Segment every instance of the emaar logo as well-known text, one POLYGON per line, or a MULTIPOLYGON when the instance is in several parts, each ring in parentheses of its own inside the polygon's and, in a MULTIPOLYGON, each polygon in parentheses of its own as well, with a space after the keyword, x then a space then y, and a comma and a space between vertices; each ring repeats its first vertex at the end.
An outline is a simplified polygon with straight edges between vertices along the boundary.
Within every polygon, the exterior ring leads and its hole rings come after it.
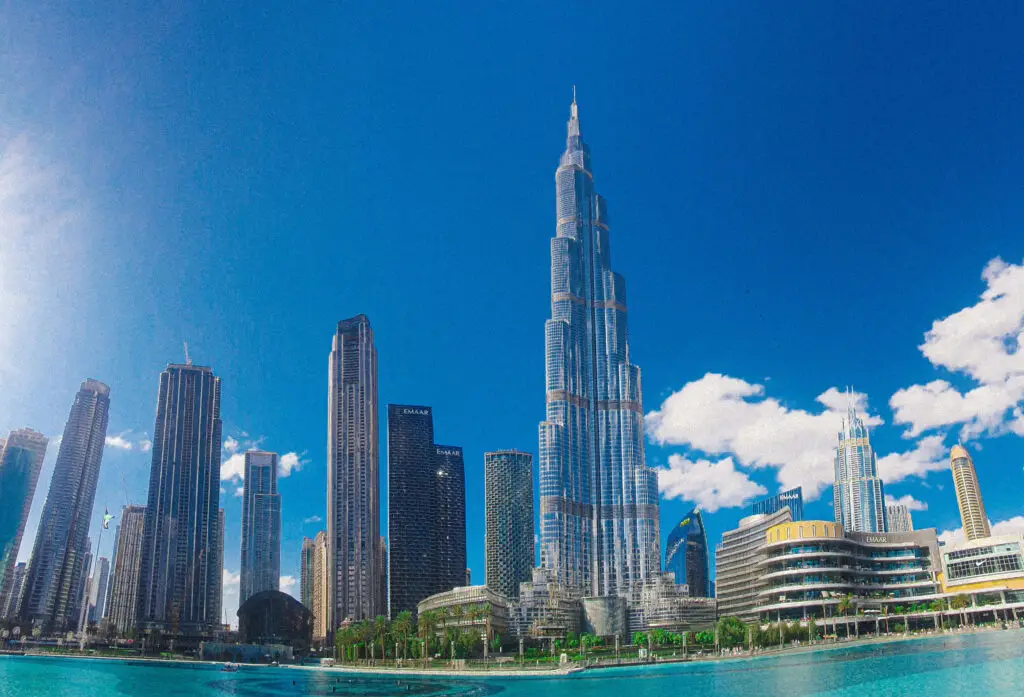
POLYGON ((429 409, 419 409, 403 408, 402 413, 409 415, 429 415, 429 409))
POLYGON ((461 450, 449 449, 444 449, 438 448, 436 451, 438 455, 449 456, 458 456, 462 455, 461 450))
POLYGON ((884 536, 874 536, 868 535, 865 540, 869 543, 887 543, 887 538, 884 536))
POLYGON ((799 495, 794 493, 795 494, 782 494, 778 497, 780 501, 788 501, 800 499, 799 495))

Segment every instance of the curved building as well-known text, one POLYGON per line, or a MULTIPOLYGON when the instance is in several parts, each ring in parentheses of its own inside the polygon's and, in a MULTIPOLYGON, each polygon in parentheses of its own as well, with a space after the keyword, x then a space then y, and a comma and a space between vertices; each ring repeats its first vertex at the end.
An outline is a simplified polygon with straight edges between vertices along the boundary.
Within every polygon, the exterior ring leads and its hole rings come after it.
POLYGON ((969 453, 963 446, 958 444, 951 449, 950 456, 951 468, 959 510, 966 539, 973 540, 990 536, 990 528, 981 495, 974 463, 969 453))
POLYGON ((551 277, 551 318, 545 323, 546 416, 539 426, 540 540, 542 566, 553 571, 558 582, 589 596, 627 595, 633 583, 660 571, 659 505, 656 472, 645 464, 640 368, 631 362, 627 325, 626 283, 624 277, 612 270, 608 208, 604 199, 595 192, 589 149, 581 137, 577 106, 574 98, 568 123, 566 146, 556 172, 556 234, 550 243, 551 277))
POLYGON ((666 547, 665 570, 675 574, 675 584, 687 584, 689 595, 695 597, 711 597, 710 586, 709 559, 706 534, 699 508, 695 508, 687 514, 668 536, 666 547))
POLYGON ((842 597, 850 596, 853 603, 849 613, 883 613, 884 607, 912 604, 935 599, 941 592, 938 575, 942 570, 935 530, 929 529, 905 533, 868 534, 845 531, 841 525, 827 521, 802 521, 776 525, 767 530, 763 558, 756 564, 762 584, 757 591, 758 610, 762 620, 837 617, 842 597))
POLYGON ((716 586, 715 591, 719 617, 735 616, 746 622, 757 618, 757 594, 763 582, 758 564, 763 558, 767 530, 779 524, 791 522, 791 512, 788 506, 772 514, 757 514, 741 519, 737 529, 723 533, 722 541, 716 549, 716 586))

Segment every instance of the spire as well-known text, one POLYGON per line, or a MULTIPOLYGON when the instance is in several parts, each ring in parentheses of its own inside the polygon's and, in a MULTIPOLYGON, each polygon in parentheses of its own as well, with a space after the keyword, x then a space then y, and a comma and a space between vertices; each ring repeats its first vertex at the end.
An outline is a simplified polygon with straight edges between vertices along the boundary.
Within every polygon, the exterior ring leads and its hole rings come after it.
POLYGON ((568 123, 568 138, 579 137, 580 133, 578 114, 578 108, 576 100, 576 86, 573 84, 573 100, 570 109, 570 119, 568 123))

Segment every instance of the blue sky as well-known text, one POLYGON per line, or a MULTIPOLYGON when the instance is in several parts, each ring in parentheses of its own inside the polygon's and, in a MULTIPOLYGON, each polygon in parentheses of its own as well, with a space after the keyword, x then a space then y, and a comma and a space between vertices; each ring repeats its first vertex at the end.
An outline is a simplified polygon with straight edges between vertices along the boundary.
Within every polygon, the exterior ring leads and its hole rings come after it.
MULTIPOLYGON (((297 577, 300 539, 319 530, 324 513, 327 356, 335 321, 362 312, 372 319, 379 351, 381 424, 389 401, 433 405, 437 440, 466 448, 469 560, 476 581, 483 581, 482 452, 512 447, 535 452, 543 404, 543 324, 549 313, 548 239, 554 234, 554 175, 574 83, 598 188, 610 202, 615 268, 628 279, 632 359, 641 366, 650 430, 648 461, 662 468, 664 532, 696 501, 705 505, 711 542, 736 523, 749 496, 795 482, 813 489, 831 479, 831 449, 847 384, 866 402, 888 494, 915 499, 915 524, 950 531, 960 526, 946 466, 948 448, 962 433, 973 447, 989 515, 1003 529, 1022 527, 1024 352, 1017 352, 1024 319, 1024 110, 1018 31, 1024 8, 1011 2, 959 9, 912 3, 671 3, 643 8, 615 3, 347 3, 327 9, 163 2, 130 10, 42 3, 7 5, 0 16, 0 210, 0 431, 27 425, 59 436, 79 382, 91 376, 112 385, 111 444, 104 459, 96 512, 145 499, 158 374, 189 343, 192 358, 224 378, 224 436, 295 456, 283 492, 282 574, 297 577)), ((240 500, 226 480, 227 571, 238 572, 240 500)), ((57 447, 50 449, 21 556, 27 556, 57 447)), ((806 507, 809 516, 830 516, 827 492, 806 507)))

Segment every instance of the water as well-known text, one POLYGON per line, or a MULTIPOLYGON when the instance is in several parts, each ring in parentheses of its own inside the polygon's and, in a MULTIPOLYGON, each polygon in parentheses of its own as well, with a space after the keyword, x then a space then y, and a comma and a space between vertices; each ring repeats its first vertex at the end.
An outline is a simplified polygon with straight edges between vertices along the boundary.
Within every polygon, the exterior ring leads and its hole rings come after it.
POLYGON ((81 695, 163 697, 176 695, 258 697, 285 695, 325 695, 349 697, 433 697, 443 695, 466 697, 612 696, 617 697, 713 697, 776 695, 791 697, 818 695, 830 697, 975 694, 993 696, 1020 695, 1024 676, 1024 630, 958 635, 724 662, 664 665, 591 671, 558 678, 355 677, 350 674, 261 667, 244 667, 237 673, 222 673, 216 665, 183 665, 34 657, 0 657, 0 697, 61 697, 81 695))

